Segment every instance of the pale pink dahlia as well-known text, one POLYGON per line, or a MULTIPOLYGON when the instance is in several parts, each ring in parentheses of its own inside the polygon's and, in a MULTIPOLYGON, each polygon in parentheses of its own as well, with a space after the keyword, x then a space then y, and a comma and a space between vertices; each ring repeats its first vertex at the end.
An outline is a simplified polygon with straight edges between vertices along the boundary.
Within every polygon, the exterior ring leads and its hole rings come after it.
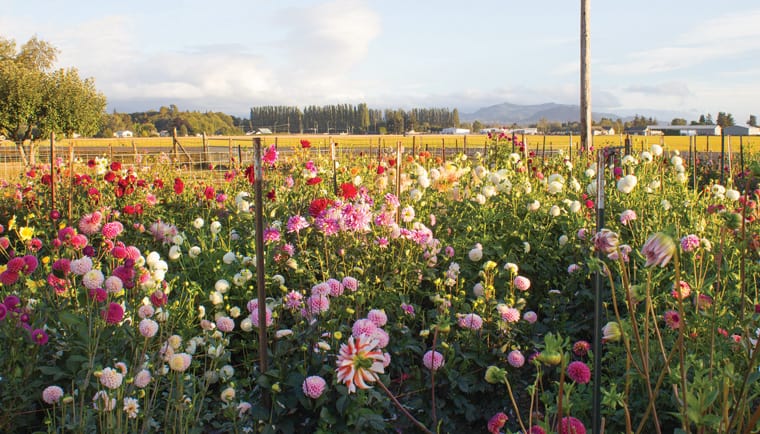
POLYGON ((115 389, 121 386, 123 380, 123 376, 120 372, 109 367, 106 367, 101 372, 100 379, 100 383, 104 386, 109 389, 115 389))
POLYGON ((368 312, 367 317, 371 322, 375 323, 375 325, 379 327, 383 327, 387 322, 387 316, 384 310, 377 309, 373 309, 368 312))
POLYGON ((322 377, 318 376, 309 376, 303 381, 302 388, 305 395, 310 398, 315 399, 319 398, 323 393, 325 389, 326 385, 326 381, 322 377))
POLYGON ((139 328, 140 334, 146 338, 151 338, 155 336, 158 330, 158 323, 152 319, 146 318, 141 320, 139 324, 139 328))
POLYGON ((525 362, 525 358, 523 354, 518 350, 512 350, 508 355, 508 361, 510 365, 516 368, 522 367, 525 362))
POLYGON ((530 284, 531 284, 529 279, 523 276, 522 276, 517 275, 514 279, 514 284, 517 289, 521 291, 526 291, 530 288, 530 284))
POLYGON ((150 382, 152 377, 150 373, 147 369, 143 369, 135 375, 134 381, 134 385, 139 388, 143 388, 147 386, 150 382))
POLYGON ((352 336, 357 337, 363 335, 371 336, 377 328, 377 326, 372 320, 366 319, 360 319, 354 322, 352 329, 352 336))
POLYGON ((442 354, 436 351, 428 350, 423 356, 423 365, 428 369, 433 371, 437 370, 442 367, 445 363, 444 358, 442 354))
POLYGON ((472 313, 468 314, 459 316, 458 321, 458 325, 463 328, 474 330, 478 330, 482 328, 483 322, 482 318, 477 314, 472 313))
MULTIPOLYGON (((216 326, 220 331, 225 332, 229 332, 233 330, 235 326, 234 320, 230 318, 225 316, 220 316, 216 321, 216 326)), ((256 312, 256 325, 258 325, 258 312, 256 312)), ((269 315, 267 320, 271 320, 271 315, 269 315)), ((253 318, 252 321, 253 323, 253 318)))
POLYGON ((45 403, 50 404, 54 404, 58 402, 62 397, 64 392, 61 387, 55 385, 49 386, 44 389, 42 393, 42 398, 45 403))

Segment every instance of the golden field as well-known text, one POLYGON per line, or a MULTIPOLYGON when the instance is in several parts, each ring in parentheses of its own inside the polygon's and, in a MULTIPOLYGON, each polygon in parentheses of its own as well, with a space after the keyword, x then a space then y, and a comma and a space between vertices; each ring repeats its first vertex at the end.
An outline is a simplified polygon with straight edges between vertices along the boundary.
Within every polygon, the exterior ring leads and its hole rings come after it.
MULTIPOLYGON (((331 142, 337 143, 339 147, 368 147, 376 148, 379 144, 383 147, 394 148, 399 141, 408 152, 413 147, 420 149, 437 149, 445 145, 448 148, 460 147, 477 148, 492 143, 486 135, 472 134, 470 135, 361 135, 273 135, 259 136, 265 145, 275 144, 285 147, 300 146, 300 140, 309 140, 314 148, 328 148, 331 142)), ((172 137, 154 137, 150 138, 134 137, 136 138, 72 139, 60 139, 55 144, 59 146, 68 146, 70 142, 76 147, 112 147, 119 148, 135 146, 139 148, 146 147, 172 147, 172 137)), ((647 149, 653 144, 659 144, 670 150, 688 151, 690 138, 686 136, 630 136, 633 150, 647 149)), ((567 150, 571 140, 575 148, 579 142, 579 136, 544 135, 517 135, 518 140, 525 140, 531 150, 542 150, 545 144, 547 150, 561 148, 567 150)), ((732 152, 738 152, 742 143, 746 152, 760 152, 760 136, 746 136, 744 137, 726 137, 726 148, 731 147, 732 152)), ((238 136, 228 137, 212 136, 207 138, 208 146, 250 146, 254 136, 238 136)), ((720 151, 721 140, 720 136, 698 136, 693 138, 696 142, 697 152, 720 151)), ((594 145, 603 147, 624 145, 625 136, 594 136, 594 145)), ((177 139, 184 148, 202 147, 202 137, 181 137, 177 139)))

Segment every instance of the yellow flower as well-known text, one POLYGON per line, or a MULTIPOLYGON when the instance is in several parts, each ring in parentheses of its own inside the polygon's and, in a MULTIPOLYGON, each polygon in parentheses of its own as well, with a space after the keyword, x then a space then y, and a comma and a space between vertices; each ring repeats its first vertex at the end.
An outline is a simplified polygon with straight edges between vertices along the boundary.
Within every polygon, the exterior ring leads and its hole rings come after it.
POLYGON ((13 230, 15 226, 16 219, 15 214, 8 223, 8 228, 9 230, 13 230))
POLYGON ((49 264, 50 260, 50 257, 48 256, 46 256, 42 258, 42 264, 45 265, 49 264))
POLYGON ((31 239, 34 235, 34 228, 24 226, 26 227, 21 227, 19 230, 19 236, 22 241, 26 241, 31 240, 31 239))

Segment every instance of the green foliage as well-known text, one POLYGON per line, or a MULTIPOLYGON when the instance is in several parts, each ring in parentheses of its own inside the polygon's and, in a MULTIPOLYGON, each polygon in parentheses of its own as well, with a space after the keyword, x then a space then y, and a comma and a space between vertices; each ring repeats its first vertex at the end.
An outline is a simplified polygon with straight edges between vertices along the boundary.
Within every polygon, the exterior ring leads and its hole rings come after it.
POLYGON ((106 105, 106 99, 95 87, 93 78, 81 79, 76 69, 49 71, 57 56, 57 50, 46 42, 39 40, 35 37, 31 39, 16 53, 15 42, 0 38, 3 54, 0 58, 0 99, 4 102, 0 108, 0 133, 19 141, 31 139, 34 135, 38 137, 56 133, 70 136, 74 133, 90 136, 96 132, 106 105))

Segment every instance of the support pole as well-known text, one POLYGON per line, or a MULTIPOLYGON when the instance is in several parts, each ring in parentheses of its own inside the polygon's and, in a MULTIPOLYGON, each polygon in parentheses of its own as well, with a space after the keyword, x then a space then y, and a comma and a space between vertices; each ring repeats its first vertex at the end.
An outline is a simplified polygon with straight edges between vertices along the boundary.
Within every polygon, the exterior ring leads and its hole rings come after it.
MULTIPOLYGON (((261 138, 257 137, 253 139, 254 143, 255 197, 255 234, 256 256, 257 292, 259 321, 258 322, 258 333, 259 345, 258 344, 260 371, 262 375, 266 373, 268 361, 266 322, 266 304, 264 250, 263 207, 263 199, 262 188, 263 174, 261 156, 261 138)), ((269 406, 269 398, 268 391, 264 389, 263 399, 265 408, 269 406)))
POLYGON ((50 158, 51 192, 51 210, 56 210, 56 187, 55 164, 55 158, 56 160, 55 151, 55 133, 53 132, 50 137, 50 158))
MULTIPOLYGON (((594 286, 594 319, 593 352, 594 359, 593 368, 592 425, 592 433, 601 433, 601 355, 602 347, 601 343, 602 327, 601 316, 602 318, 602 303, 603 275, 601 270, 595 273, 594 286)), ((598 233, 604 226, 604 174, 605 168, 603 152, 597 150, 597 187, 596 210, 596 232, 598 233)), ((603 253, 598 250, 597 255, 601 261, 603 257, 603 253)))

